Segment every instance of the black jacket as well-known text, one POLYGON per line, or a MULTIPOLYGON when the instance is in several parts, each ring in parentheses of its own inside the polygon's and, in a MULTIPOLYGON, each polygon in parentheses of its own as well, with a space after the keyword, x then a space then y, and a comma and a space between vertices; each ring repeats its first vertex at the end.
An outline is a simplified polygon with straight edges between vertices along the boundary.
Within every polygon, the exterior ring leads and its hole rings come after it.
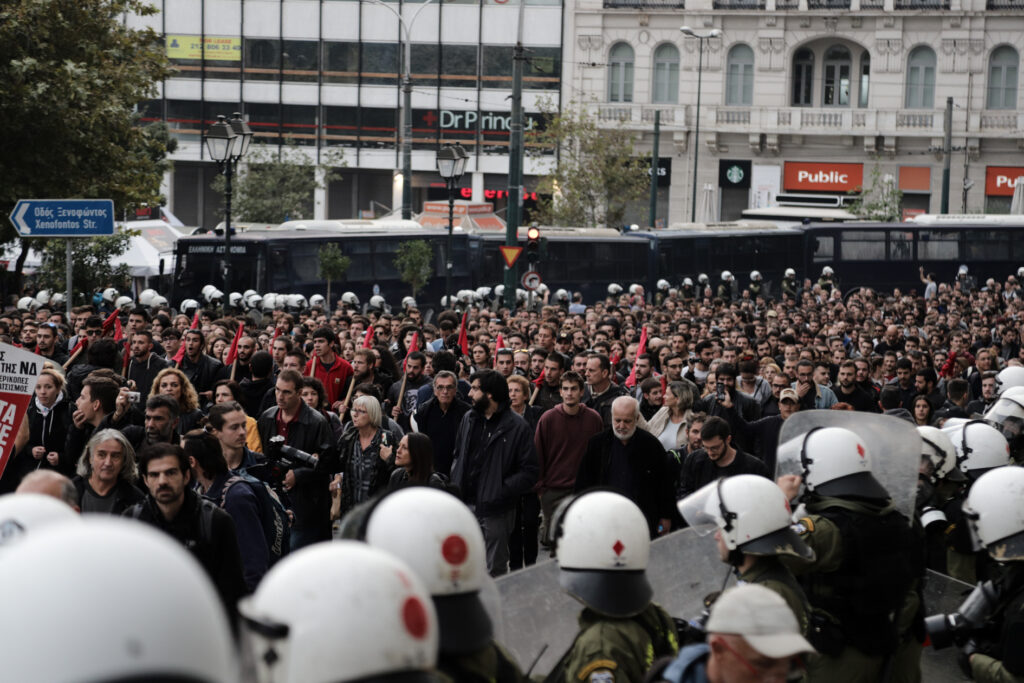
POLYGON ((36 399, 32 399, 27 410, 26 416, 29 422, 30 438, 24 448, 13 456, 4 473, 3 491, 14 490, 23 477, 37 469, 54 469, 67 476, 73 476, 76 463, 64 458, 60 458, 57 466, 50 465, 45 456, 38 460, 31 455, 34 446, 43 446, 46 452, 55 452, 61 455, 65 448, 67 433, 71 423, 71 413, 73 409, 63 394, 46 416, 42 416, 36 399))
POLYGON ((418 405, 413 417, 418 432, 425 434, 431 439, 433 448, 434 470, 447 476, 450 473, 456 447, 456 436, 463 417, 471 408, 470 404, 456 397, 451 404, 447 412, 442 411, 436 398, 431 398, 418 405))
POLYGON ((772 475, 762 461, 756 457, 744 452, 733 443, 737 453, 732 463, 725 467, 720 467, 710 459, 704 449, 700 449, 689 454, 683 465, 676 493, 676 498, 682 498, 698 490, 707 484, 720 478, 732 476, 739 474, 755 474, 771 479, 772 475))
MULTIPOLYGON (((384 429, 379 429, 374 436, 364 454, 372 455, 372 472, 362 473, 369 478, 368 498, 372 498, 376 493, 386 490, 395 466, 395 452, 398 440, 395 435, 384 429), (388 443, 393 449, 392 455, 386 460, 380 458, 380 448, 385 435, 388 443)), ((341 486, 341 510, 342 516, 356 505, 365 501, 355 489, 355 481, 360 465, 355 459, 355 447, 359 440, 358 429, 351 428, 342 435, 338 449, 341 468, 343 475, 341 486)))
POLYGON ((614 400, 619 397, 628 395, 628 391, 623 386, 612 383, 606 391, 597 396, 592 395, 585 403, 586 406, 593 409, 601 416, 605 427, 611 427, 611 405, 614 400))
MULTIPOLYGON (((115 486, 111 494, 115 497, 111 514, 119 515, 144 499, 146 495, 138 487, 121 478, 115 486)), ((79 475, 74 477, 72 481, 77 491, 78 497, 78 505, 81 506, 86 489, 87 483, 85 478, 79 475)))
POLYGON ((245 379, 241 380, 239 384, 242 395, 242 406, 247 415, 255 417, 259 416, 265 409, 272 406, 268 405, 261 410, 264 397, 269 391, 273 397, 273 390, 275 381, 273 375, 259 380, 245 379))
POLYGON ((710 416, 718 416, 729 422, 734 438, 737 442, 736 446, 748 451, 753 449, 752 439, 743 433, 738 420, 739 415, 747 423, 757 421, 761 416, 761 407, 758 402, 736 390, 730 390, 733 408, 726 408, 719 403, 714 392, 695 403, 694 412, 704 411, 710 416))
POLYGON ((519 497, 531 490, 538 478, 539 470, 532 432, 527 423, 504 404, 488 421, 478 410, 470 410, 463 418, 456 437, 456 450, 450 479, 459 490, 464 501, 475 504, 477 516, 493 516, 514 508, 519 497))
POLYGON ((621 489, 622 482, 615 481, 612 476, 612 448, 617 438, 610 427, 602 432, 590 438, 587 449, 580 462, 575 484, 575 491, 580 492, 596 487, 608 487, 631 497, 645 515, 652 538, 657 535, 659 520, 666 518, 671 519, 675 510, 671 478, 667 456, 658 438, 639 428, 625 445, 626 457, 632 473, 632 490, 621 489))
POLYGON ((138 362, 134 358, 130 359, 127 371, 126 379, 135 381, 137 390, 140 394, 140 404, 144 406, 147 399, 151 394, 153 382, 160 371, 168 367, 171 363, 156 355, 155 351, 150 353, 150 357, 147 362, 138 362))
POLYGON ((212 502, 204 499, 186 487, 184 504, 176 517, 168 522, 151 496, 127 510, 123 516, 140 520, 164 531, 181 543, 203 567, 214 584, 229 613, 233 614, 238 600, 247 593, 234 523, 230 515, 212 502))
POLYGON ((195 389, 197 393, 201 393, 212 390, 214 383, 220 378, 219 374, 223 364, 212 357, 205 354, 200 354, 198 361, 194 363, 185 354, 179 365, 179 369, 184 373, 195 389))

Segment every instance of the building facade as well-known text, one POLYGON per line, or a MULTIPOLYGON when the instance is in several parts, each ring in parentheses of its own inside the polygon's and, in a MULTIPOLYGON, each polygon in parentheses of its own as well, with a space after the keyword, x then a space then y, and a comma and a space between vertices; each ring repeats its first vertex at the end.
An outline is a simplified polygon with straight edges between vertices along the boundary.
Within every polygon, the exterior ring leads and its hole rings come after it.
MULTIPOLYGON (((696 183, 698 219, 735 219, 744 208, 767 206, 779 192, 842 196, 877 182, 894 182, 903 192, 903 215, 939 211, 942 190, 944 122, 947 98, 953 98, 949 212, 1007 212, 1017 176, 1024 176, 1024 118, 1019 93, 1021 52, 1024 48, 1024 3, 1020 0, 579 0, 565 12, 563 99, 585 102, 606 125, 624 125, 642 134, 641 153, 651 153, 655 110, 661 113, 660 156, 670 171, 668 190, 658 208, 659 222, 688 222, 696 183), (716 29, 720 35, 702 41, 679 32, 684 24, 703 36, 716 29), (701 62, 699 136, 696 140, 698 66, 701 62)), ((635 218, 646 223, 646 211, 635 218)))
MULTIPOLYGON (((306 218, 354 218, 400 206, 403 179, 400 172, 402 37, 396 11, 410 24, 413 128, 412 179, 414 212, 428 199, 448 197, 434 164, 437 149, 447 143, 461 143, 471 155, 459 198, 493 201, 499 209, 506 204, 512 59, 520 8, 507 0, 436 0, 432 3, 343 0, 156 0, 158 15, 127 19, 135 26, 149 25, 164 39, 168 55, 179 72, 161 85, 159 97, 139 107, 145 121, 166 121, 178 143, 164 188, 170 209, 186 224, 212 227, 220 220, 221 195, 209 187, 217 171, 202 144, 202 132, 221 114, 243 113, 261 142, 307 161, 311 175, 332 166, 340 177, 316 192, 306 218)), ((560 0, 526 0, 523 35, 526 54, 523 103, 527 128, 537 124, 542 105, 558 108, 561 90, 563 15, 560 0)), ((524 184, 529 191, 551 156, 528 156, 524 170, 524 184)))

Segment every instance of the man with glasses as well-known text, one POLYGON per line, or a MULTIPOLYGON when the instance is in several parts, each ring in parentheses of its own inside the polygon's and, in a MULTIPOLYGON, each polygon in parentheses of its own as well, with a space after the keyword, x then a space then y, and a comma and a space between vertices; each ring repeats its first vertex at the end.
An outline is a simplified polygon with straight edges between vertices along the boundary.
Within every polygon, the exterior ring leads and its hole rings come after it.
POLYGON ((454 372, 447 370, 438 371, 433 380, 433 396, 417 406, 411 418, 411 426, 413 431, 425 434, 430 437, 433 446, 434 470, 447 476, 449 474, 456 444, 455 437, 462 418, 471 408, 470 404, 457 397, 458 380, 454 372))

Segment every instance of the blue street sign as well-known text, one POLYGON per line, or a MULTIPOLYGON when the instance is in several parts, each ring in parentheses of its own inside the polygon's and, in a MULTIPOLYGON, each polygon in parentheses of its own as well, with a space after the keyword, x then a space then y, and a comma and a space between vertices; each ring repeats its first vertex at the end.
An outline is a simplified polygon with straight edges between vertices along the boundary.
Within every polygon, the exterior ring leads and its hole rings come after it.
POLYGON ((90 237, 114 234, 114 209, 112 199, 23 199, 18 201, 10 219, 15 228, 22 237, 90 237))

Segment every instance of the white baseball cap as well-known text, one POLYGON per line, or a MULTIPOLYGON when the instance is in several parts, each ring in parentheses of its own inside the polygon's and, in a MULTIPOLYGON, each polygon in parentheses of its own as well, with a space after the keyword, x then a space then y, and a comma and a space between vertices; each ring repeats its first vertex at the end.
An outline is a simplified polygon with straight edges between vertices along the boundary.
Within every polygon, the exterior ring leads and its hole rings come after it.
POLYGON ((741 635, 759 654, 775 659, 780 659, 807 652, 814 652, 814 648, 801 634, 797 619, 783 598, 774 591, 757 584, 744 584, 725 591, 713 605, 706 629, 708 633, 741 635))

